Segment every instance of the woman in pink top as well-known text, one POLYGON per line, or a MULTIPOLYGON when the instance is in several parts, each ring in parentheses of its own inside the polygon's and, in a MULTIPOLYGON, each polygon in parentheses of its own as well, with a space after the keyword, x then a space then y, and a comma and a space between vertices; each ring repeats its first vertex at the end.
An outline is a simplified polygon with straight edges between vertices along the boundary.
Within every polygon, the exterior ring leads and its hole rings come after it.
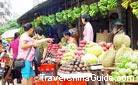
POLYGON ((15 60, 18 54, 18 50, 19 42, 19 33, 15 33, 14 38, 10 44, 10 52, 12 55, 14 60, 15 60))
POLYGON ((33 66, 32 62, 34 58, 35 49, 33 48, 35 47, 39 44, 40 44, 47 41, 52 41, 52 40, 48 38, 41 40, 37 41, 35 40, 31 37, 29 36, 32 36, 34 31, 34 30, 31 23, 28 23, 24 25, 24 29, 25 33, 24 33, 20 36, 19 45, 18 54, 17 58, 20 59, 25 59, 25 66, 22 68, 21 69, 22 79, 23 77, 22 81, 22 85, 32 85, 32 77, 36 76, 35 75, 35 73, 32 67, 33 66))
POLYGON ((93 41, 94 36, 93 29, 93 28, 90 22, 89 23, 90 17, 90 16, 86 14, 85 14, 81 16, 82 23, 85 25, 84 28, 83 34, 84 38, 83 37, 84 40, 89 42, 90 41, 94 42, 93 41))

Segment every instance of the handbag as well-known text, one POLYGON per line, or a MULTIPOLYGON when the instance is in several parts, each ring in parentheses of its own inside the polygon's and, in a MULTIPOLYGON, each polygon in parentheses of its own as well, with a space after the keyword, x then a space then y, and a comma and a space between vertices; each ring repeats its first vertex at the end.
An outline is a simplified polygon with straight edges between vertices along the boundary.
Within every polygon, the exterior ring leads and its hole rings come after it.
POLYGON ((12 66, 16 69, 19 69, 24 67, 25 65, 25 61, 29 55, 31 51, 31 48, 30 48, 27 54, 25 59, 17 59, 14 61, 14 65, 12 66))
POLYGON ((5 70, 4 68, 0 67, 0 78, 2 78, 4 76, 5 70))

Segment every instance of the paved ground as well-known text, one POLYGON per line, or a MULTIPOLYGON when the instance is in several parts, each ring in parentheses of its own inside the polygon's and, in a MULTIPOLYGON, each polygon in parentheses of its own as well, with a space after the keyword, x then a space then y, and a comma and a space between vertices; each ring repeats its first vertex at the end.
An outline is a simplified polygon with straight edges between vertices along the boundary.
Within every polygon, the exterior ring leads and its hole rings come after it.
MULTIPOLYGON (((20 85, 22 84, 17 84, 16 81, 14 84, 10 83, 9 85, 20 85)), ((0 80, 0 85, 2 85, 2 80, 0 80)), ((7 85, 8 85, 8 83, 4 84, 7 85)))

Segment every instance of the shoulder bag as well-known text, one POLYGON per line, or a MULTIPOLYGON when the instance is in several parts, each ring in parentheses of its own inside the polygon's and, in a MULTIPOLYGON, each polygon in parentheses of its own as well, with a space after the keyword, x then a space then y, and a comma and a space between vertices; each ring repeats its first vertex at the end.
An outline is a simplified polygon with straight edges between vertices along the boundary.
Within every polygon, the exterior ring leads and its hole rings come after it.
POLYGON ((30 48, 27 54, 25 59, 16 59, 14 62, 13 67, 16 69, 20 69, 24 67, 25 65, 25 61, 28 57, 30 53, 32 48, 30 48))

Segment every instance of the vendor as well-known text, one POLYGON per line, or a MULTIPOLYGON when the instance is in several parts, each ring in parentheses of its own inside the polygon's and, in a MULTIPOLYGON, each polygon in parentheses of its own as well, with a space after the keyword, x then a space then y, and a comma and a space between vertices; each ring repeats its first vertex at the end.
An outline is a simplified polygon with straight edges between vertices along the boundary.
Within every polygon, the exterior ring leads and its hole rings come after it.
POLYGON ((69 31, 65 31, 63 34, 65 41, 66 39, 66 44, 73 43, 77 45, 77 43, 76 39, 72 37, 70 32, 69 31))
MULTIPOLYGON (((40 27, 36 27, 35 30, 35 37, 34 35, 33 39, 38 40, 45 39, 46 38, 43 34, 43 29, 40 27)), ((40 54, 40 55, 42 58, 42 59, 46 56, 47 44, 48 43, 43 43, 36 48, 39 48, 40 54)))
POLYGON ((112 31, 113 35, 124 33, 125 35, 124 27, 123 23, 119 21, 115 22, 115 25, 112 31))
POLYGON ((36 27, 44 25, 42 23, 42 18, 39 13, 34 13, 34 18, 33 25, 36 27))
POLYGON ((83 34, 84 38, 83 39, 87 41, 93 41, 94 36, 93 29, 93 28, 90 22, 89 23, 90 19, 90 16, 86 14, 85 14, 81 16, 82 23, 85 25, 84 28, 83 34))

